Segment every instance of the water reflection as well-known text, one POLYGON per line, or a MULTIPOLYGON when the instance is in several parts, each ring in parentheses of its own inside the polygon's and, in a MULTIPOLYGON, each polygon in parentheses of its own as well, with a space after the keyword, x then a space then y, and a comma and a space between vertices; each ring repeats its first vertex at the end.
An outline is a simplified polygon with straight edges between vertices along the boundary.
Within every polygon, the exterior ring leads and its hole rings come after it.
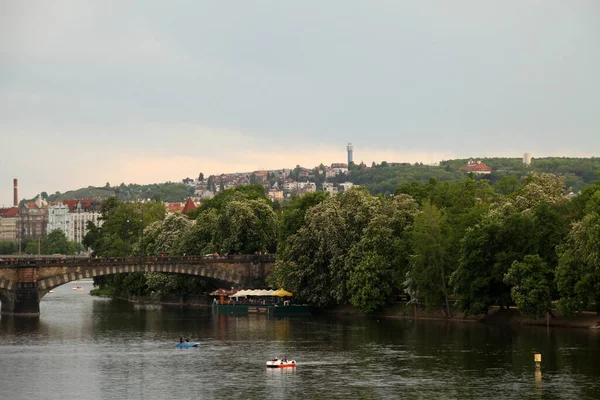
MULTIPOLYGON (((211 309, 189 309, 138 304, 92 297, 67 287, 59 287, 41 303, 41 318, 28 319, 4 317, 0 318, 0 387, 7 393, 19 393, 15 398, 141 399, 206 398, 282 399, 297 398, 542 398, 586 398, 600 398, 600 349, 598 333, 585 330, 551 329, 549 333, 545 328, 488 326, 474 323, 456 323, 320 316, 300 318, 212 314, 211 309), (284 356, 297 360, 297 368, 267 369, 264 364, 269 358, 284 356), (201 344, 198 348, 178 349, 174 345, 181 335, 201 344), (543 353, 542 369, 535 371, 533 352, 543 353)), ((92 283, 83 282, 87 293, 92 283)))

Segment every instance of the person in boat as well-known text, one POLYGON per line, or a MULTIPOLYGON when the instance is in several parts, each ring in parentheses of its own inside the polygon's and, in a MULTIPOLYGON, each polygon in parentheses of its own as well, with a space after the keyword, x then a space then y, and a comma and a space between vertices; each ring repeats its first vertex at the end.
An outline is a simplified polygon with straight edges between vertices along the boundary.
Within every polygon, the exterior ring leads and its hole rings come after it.
POLYGON ((287 362, 287 358, 285 357, 283 357, 281 361, 283 362, 281 363, 286 363, 287 362))
POLYGON ((182 338, 181 336, 179 342, 180 344, 184 342, 183 340, 183 336, 182 338))
POLYGON ((279 358, 275 357, 270 361, 276 362, 278 359, 279 358))

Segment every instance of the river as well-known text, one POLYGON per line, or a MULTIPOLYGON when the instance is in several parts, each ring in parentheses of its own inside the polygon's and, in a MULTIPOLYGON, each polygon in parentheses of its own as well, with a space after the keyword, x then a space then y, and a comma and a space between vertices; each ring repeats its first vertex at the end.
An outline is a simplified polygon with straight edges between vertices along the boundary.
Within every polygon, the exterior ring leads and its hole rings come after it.
POLYGON ((262 315, 240 316, 213 315, 210 309, 188 309, 135 304, 90 296, 91 281, 80 281, 61 286, 42 300, 40 318, 1 317, 0 325, 0 399, 101 399, 105 400, 124 399, 379 399, 412 398, 435 399, 489 398, 522 399, 553 398, 600 399, 600 331, 527 327, 487 326, 477 323, 455 323, 324 316, 297 318, 272 318, 262 315), (299 365, 294 369, 269 370, 263 366, 268 359, 283 355, 296 360, 299 365), (197 348, 177 349, 174 344, 182 334, 201 344, 197 348), (541 371, 536 371, 532 357, 536 351, 543 355, 541 371), (75 285, 84 286, 84 291, 72 290, 75 285))

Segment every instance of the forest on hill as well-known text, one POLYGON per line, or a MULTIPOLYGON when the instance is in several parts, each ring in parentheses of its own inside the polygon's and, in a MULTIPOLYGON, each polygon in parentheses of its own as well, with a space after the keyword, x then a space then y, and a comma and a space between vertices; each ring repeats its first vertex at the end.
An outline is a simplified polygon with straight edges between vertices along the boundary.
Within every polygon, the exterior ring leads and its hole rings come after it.
MULTIPOLYGON (((505 178, 514 177, 519 181, 530 172, 545 173, 551 173, 563 177, 567 190, 577 193, 597 180, 600 172, 600 158, 576 158, 558 157, 536 158, 532 159, 531 165, 526 167, 521 158, 492 158, 483 157, 471 159, 481 161, 492 169, 492 173, 475 177, 475 179, 485 179, 494 186, 505 178)), ((439 162, 439 166, 431 166, 419 164, 411 165, 391 166, 387 163, 375 164, 370 168, 357 166, 350 171, 349 180, 355 184, 366 186, 372 194, 393 194, 396 189, 404 184, 415 182, 426 183, 432 178, 439 182, 455 183, 464 179, 465 175, 459 168, 468 164, 469 159, 457 159, 439 162)))
MULTIPOLYGON (((598 179, 600 170, 600 158, 577 158, 559 157, 533 158, 530 166, 526 166, 520 158, 494 158, 483 157, 471 159, 481 161, 492 169, 492 173, 473 177, 477 180, 486 179, 498 193, 504 193, 506 184, 515 180, 519 183, 529 172, 550 173, 563 177, 567 191, 577 193, 598 179)), ((457 183, 465 179, 465 174, 460 168, 468 163, 469 159, 442 160, 437 166, 403 163, 399 165, 385 162, 375 163, 369 168, 364 164, 351 166, 349 174, 327 179, 327 181, 339 182, 348 181, 366 187, 370 193, 391 195, 402 185, 417 182, 425 185, 432 177, 438 182, 457 183)), ((88 187, 62 193, 58 192, 50 195, 43 191, 41 196, 49 201, 90 198, 103 199, 114 197, 127 201, 146 199, 169 202, 182 202, 194 193, 194 188, 181 182, 168 182, 146 185, 133 184, 112 186, 108 183, 102 187, 88 187)), ((317 188, 325 180, 324 175, 316 167, 318 173, 312 181, 317 181, 317 188)))
MULTIPOLYGON (((117 186, 112 186, 108 183, 102 187, 96 187, 90 186, 62 193, 58 191, 49 195, 45 192, 41 193, 42 198, 50 202, 74 199, 84 199, 88 198, 101 199, 107 199, 111 197, 115 197, 123 201, 144 200, 149 200, 169 202, 183 202, 194 193, 194 188, 183 183, 177 182, 168 182, 164 183, 159 183, 143 185, 135 184, 130 184, 126 185, 123 183, 117 186)), ((22 202, 33 201, 31 200, 23 200, 22 202)))

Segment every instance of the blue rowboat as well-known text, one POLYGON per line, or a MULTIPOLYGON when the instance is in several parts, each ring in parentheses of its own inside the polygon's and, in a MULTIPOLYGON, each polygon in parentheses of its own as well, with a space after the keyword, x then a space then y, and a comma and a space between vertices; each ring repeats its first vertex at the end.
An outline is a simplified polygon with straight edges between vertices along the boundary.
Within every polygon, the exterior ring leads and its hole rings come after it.
POLYGON ((182 343, 178 343, 177 342, 176 347, 181 348, 197 347, 200 344, 196 342, 184 342, 182 343))

